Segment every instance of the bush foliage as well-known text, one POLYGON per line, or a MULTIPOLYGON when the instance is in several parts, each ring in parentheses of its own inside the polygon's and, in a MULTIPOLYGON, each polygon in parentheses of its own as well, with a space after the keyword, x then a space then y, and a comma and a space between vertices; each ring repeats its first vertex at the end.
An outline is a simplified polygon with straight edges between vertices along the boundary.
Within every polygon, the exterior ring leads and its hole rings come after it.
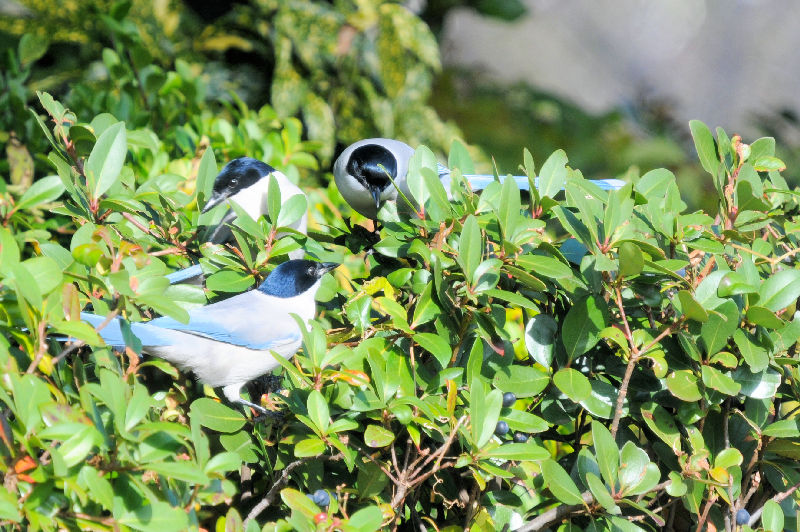
POLYGON ((800 338, 797 195, 784 181, 772 138, 747 143, 693 121, 690 126, 699 158, 716 191, 716 212, 688 212, 671 171, 628 172, 629 184, 612 193, 597 189, 557 149, 537 166, 527 150, 521 170, 539 182, 531 196, 521 194, 513 180, 493 183, 478 196, 461 180, 474 166, 464 145, 452 143, 447 163, 455 169, 451 201, 437 178, 435 153, 422 145, 413 157, 408 179, 417 210, 387 204, 380 213, 380 240, 369 234, 370 222, 351 213, 317 165, 326 156, 322 144, 305 140, 303 123, 268 106, 253 110, 240 100, 215 113, 203 96, 203 76, 179 61, 150 88, 123 64, 104 88, 92 92, 92 81, 72 88, 68 101, 91 97, 92 105, 65 105, 43 91, 29 110, 29 67, 41 50, 30 37, 5 59, 15 67, 3 73, 15 111, 1 118, 20 138, 7 138, 7 173, 0 185, 0 463, 5 489, 0 491, 0 523, 10 530, 300 530, 449 529, 584 530, 733 529, 796 530, 800 393, 796 341, 800 338), (139 356, 133 343, 123 354, 111 351, 78 315, 83 307, 137 321, 159 314, 185 318, 187 308, 250 288, 298 245, 320 260, 344 263, 319 291, 320 315, 305 334, 303 349, 281 369, 282 391, 251 388, 251 397, 283 414, 267 421, 254 420, 160 359, 139 356), (311 207, 309 236, 276 236, 301 214, 288 205, 257 221, 241 215, 236 223, 237 248, 199 243, 197 227, 215 220, 198 212, 222 163, 244 154, 264 159, 306 186, 311 207), (199 259, 208 271, 207 289, 168 285, 165 273, 199 259))

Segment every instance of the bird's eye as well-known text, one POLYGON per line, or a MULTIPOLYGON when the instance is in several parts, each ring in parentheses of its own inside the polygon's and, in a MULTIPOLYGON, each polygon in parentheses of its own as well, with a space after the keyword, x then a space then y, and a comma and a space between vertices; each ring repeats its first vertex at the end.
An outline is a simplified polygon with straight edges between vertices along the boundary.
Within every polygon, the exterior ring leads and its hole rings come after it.
POLYGON ((309 267, 307 271, 307 274, 312 277, 316 275, 316 268, 312 267, 309 267))
POLYGON ((235 178, 231 178, 230 183, 231 186, 235 187, 238 183, 238 178, 234 177, 235 178))

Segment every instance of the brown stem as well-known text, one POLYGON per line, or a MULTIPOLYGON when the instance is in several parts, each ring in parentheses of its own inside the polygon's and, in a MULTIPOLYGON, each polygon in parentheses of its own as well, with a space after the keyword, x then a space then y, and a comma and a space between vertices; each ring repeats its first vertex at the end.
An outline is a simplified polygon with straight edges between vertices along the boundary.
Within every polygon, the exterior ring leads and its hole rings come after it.
POLYGON ((585 511, 587 505, 593 503, 594 499, 590 491, 587 491, 582 494, 582 498, 585 504, 581 505, 559 505, 548 510, 522 526, 515 532, 534 532, 547 529, 553 524, 574 513, 585 511))
POLYGON ((271 488, 262 500, 254 506, 244 521, 244 527, 247 528, 248 523, 258 517, 258 515, 271 505, 278 492, 288 483, 289 477, 293 470, 311 460, 341 460, 344 456, 341 452, 334 455, 326 455, 302 458, 288 464, 282 471, 280 476, 274 483, 271 488))

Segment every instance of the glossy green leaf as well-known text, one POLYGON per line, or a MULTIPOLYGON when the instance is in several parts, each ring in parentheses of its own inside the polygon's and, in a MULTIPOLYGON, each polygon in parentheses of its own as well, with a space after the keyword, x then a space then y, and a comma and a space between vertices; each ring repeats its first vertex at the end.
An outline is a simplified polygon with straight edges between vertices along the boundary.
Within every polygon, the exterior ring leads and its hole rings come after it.
POLYGON ((118 122, 105 130, 99 137, 86 163, 86 173, 89 180, 92 197, 97 199, 118 181, 127 153, 127 143, 125 122, 118 122))
POLYGON ((699 159, 703 168, 709 173, 716 177, 718 171, 719 163, 715 141, 710 131, 706 125, 698 120, 691 120, 689 125, 699 159))
POLYGON ((395 434, 391 431, 381 426, 372 424, 368 425, 364 433, 364 440, 367 446, 375 448, 384 447, 390 444, 395 439, 395 434))
POLYGON ((800 295, 800 270, 790 269, 786 269, 780 271, 769 277, 760 287, 758 291, 759 297, 758 304, 774 312, 781 310, 795 301, 800 295))
POLYGON ((766 532, 782 532, 784 529, 784 513, 779 503, 771 499, 764 504, 761 520, 766 532))
POLYGON ((548 460, 542 463, 541 469, 546 485, 553 495, 563 504, 578 505, 583 504, 583 498, 578 488, 565 470, 555 460, 548 460))
POLYGON ((470 284, 473 282, 474 274, 481 261, 482 251, 482 239, 480 230, 477 220, 474 216, 469 215, 464 223, 459 243, 459 253, 457 258, 464 272, 465 277, 470 284))
POLYGON ((526 348, 530 356, 537 362, 546 368, 551 367, 554 355, 555 341, 558 326, 554 319, 550 316, 545 314, 538 314, 530 319, 526 325, 525 330, 525 342, 526 348))
POLYGON ((566 368, 560 370, 553 375, 553 382, 565 395, 575 402, 579 402, 588 398, 591 394, 592 389, 588 378, 578 371, 571 368, 566 368))
POLYGON ((42 178, 34 182, 25 192, 15 205, 15 210, 21 210, 39 206, 41 204, 53 201, 63 194, 65 187, 60 178, 54 175, 42 178))
POLYGON ((563 187, 566 181, 567 174, 566 165, 568 161, 566 154, 563 150, 555 150, 547 159, 542 166, 538 178, 538 188, 540 197, 554 197, 563 187))
POLYGON ((690 319, 703 323, 708 321, 709 316, 705 309, 696 301, 689 291, 685 290, 680 290, 677 295, 681 305, 682 312, 690 319))
POLYGON ((604 480, 610 485, 614 485, 618 482, 619 454, 619 450, 609 430, 601 423, 597 421, 592 421, 592 439, 598 464, 604 480))
POLYGON ((309 417, 316 427, 323 435, 326 434, 331 421, 327 402, 318 390, 312 390, 308 397, 307 404, 308 413, 309 417))
POLYGON ((245 418, 238 412, 218 402, 208 398, 201 398, 194 401, 191 406, 190 413, 191 419, 212 430, 220 432, 231 433, 240 429, 245 423, 245 418))
POLYGON ((605 303, 592 296, 588 296, 575 302, 568 312, 562 326, 561 337, 568 356, 572 360, 588 351, 596 345, 599 339, 599 333, 607 326, 607 307, 605 303))
POLYGON ((631 242, 623 242, 619 248, 619 275, 626 278, 636 276, 642 272, 644 265, 644 257, 640 248, 631 242))

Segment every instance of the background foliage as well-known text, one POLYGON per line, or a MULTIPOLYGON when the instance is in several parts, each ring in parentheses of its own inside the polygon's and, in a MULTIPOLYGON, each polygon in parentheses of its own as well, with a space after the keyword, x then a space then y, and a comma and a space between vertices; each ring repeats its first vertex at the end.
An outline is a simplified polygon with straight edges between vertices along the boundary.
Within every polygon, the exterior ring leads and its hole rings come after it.
MULTIPOLYGON (((797 530, 798 357, 800 277, 796 266, 798 194, 786 185, 773 138, 745 142, 693 121, 689 132, 713 200, 705 211, 688 210, 671 170, 638 171, 646 163, 616 117, 598 122, 629 161, 613 167, 631 183, 611 194, 596 189, 568 159, 556 132, 539 164, 518 146, 524 172, 540 179, 534 196, 521 195, 511 179, 474 196, 456 175, 451 202, 436 178, 434 152, 421 146, 408 176, 419 209, 409 218, 391 204, 382 209, 381 241, 370 250, 363 221, 347 209, 324 171, 336 144, 379 133, 449 147, 448 164, 466 174, 475 168, 469 153, 426 103, 439 52, 425 25, 395 3, 293 3, 245 2, 208 26, 176 4, 117 4, 108 15, 89 4, 68 5, 62 31, 16 38, 3 56, 0 114, 7 158, 0 163, 0 366, 0 465, 6 490, 0 490, 0 521, 9 529, 257 530, 404 527, 542 530, 736 529, 797 530), (90 303, 95 312, 140 320, 160 313, 180 318, 190 306, 253 286, 281 257, 301 245, 315 258, 345 263, 320 289, 320 317, 305 337, 303 351, 283 367, 283 390, 262 398, 283 417, 258 423, 159 359, 109 351, 77 314, 90 303), (198 243, 197 226, 214 221, 197 213, 221 164, 245 153, 271 163, 307 189, 312 207, 309 237, 274 237, 300 213, 274 212, 271 219, 237 221, 240 250, 198 243), (269 59, 268 90, 254 102, 239 83, 222 58, 234 50, 269 59), (209 268, 208 290, 168 286, 164 274, 197 259, 209 268), (381 33, 407 35, 402 50, 381 45, 381 33), (343 31, 353 34, 346 56, 335 55, 343 31), (191 42, 177 37, 189 28, 201 37, 191 42), (71 347, 54 340, 57 334, 78 339, 71 347), (70 52, 75 63, 46 63, 70 52), (324 102, 319 122, 307 108, 324 102), (61 49, 65 39, 84 45, 61 49)), ((580 112, 551 101, 549 116, 577 116, 562 127, 583 132, 580 112)), ((595 146, 576 147, 579 157, 601 157, 595 146)), ((587 177, 605 176, 606 170, 588 165, 587 177)), ((25 20, 4 28, 11 33, 25 30, 25 20)))

